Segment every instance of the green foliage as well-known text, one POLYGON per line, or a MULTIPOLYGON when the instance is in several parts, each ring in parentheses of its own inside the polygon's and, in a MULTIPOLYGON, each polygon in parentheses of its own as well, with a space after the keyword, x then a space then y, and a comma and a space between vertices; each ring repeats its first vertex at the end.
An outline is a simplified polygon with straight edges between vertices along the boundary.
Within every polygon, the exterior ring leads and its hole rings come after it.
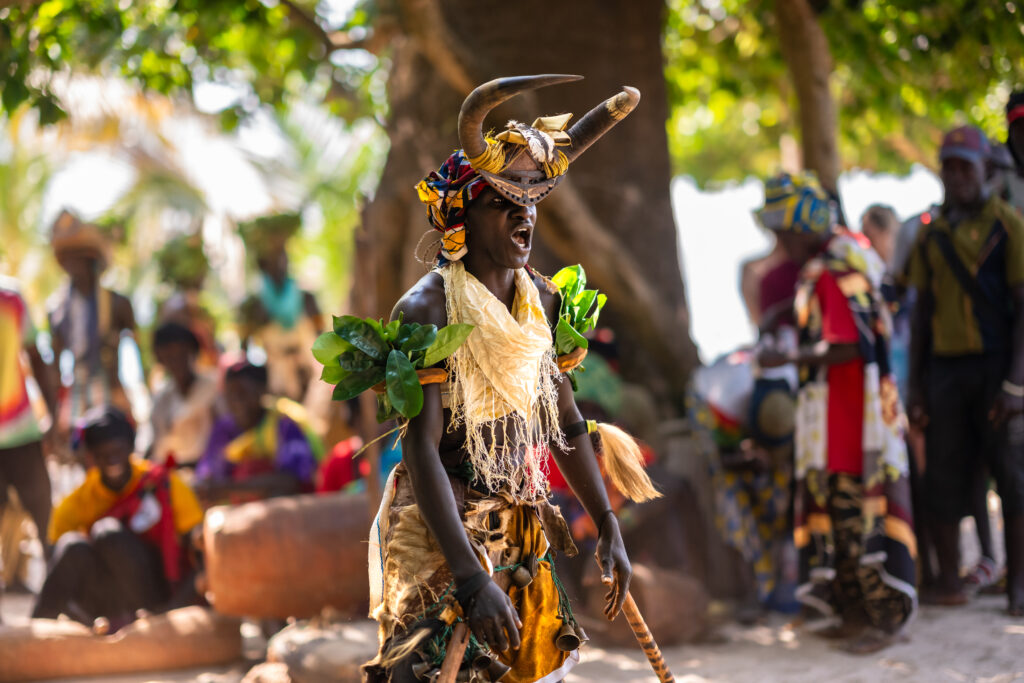
MULTIPOLYGON (((408 356, 400 350, 394 349, 390 353, 387 360, 386 373, 386 393, 390 404, 397 413, 407 417, 418 415, 422 409, 424 397, 422 389, 415 369, 408 356)), ((434 331, 436 336, 436 327, 434 331)))
POLYGON ((473 329, 473 325, 453 324, 438 330, 436 326, 402 322, 402 318, 390 322, 347 315, 334 318, 334 330, 319 336, 313 346, 313 355, 324 367, 320 379, 336 386, 333 396, 337 400, 348 400, 379 383, 385 382, 385 391, 378 395, 378 421, 383 422, 398 416, 409 420, 419 414, 423 405, 423 393, 416 370, 430 367, 451 355, 465 340, 473 329))
POLYGON ((424 352, 423 367, 432 367, 452 354, 466 339, 473 330, 473 325, 461 323, 459 324, 451 324, 439 330, 436 339, 424 352))
MULTIPOLYGON (((1018 75, 1024 71, 1024 41, 1021 34, 1023 6, 1016 0, 952 0, 940 3, 921 3, 908 0, 812 1, 830 45, 835 66, 831 85, 838 108, 840 157, 844 166, 902 173, 915 161, 935 166, 942 131, 965 122, 976 123, 997 139, 1006 136, 1002 110, 1010 89, 1023 84, 1018 75)), ((668 132, 675 172, 693 176, 701 184, 776 172, 784 136, 800 137, 796 100, 779 47, 769 0, 670 0, 664 42, 667 86, 671 106, 668 132)))
MULTIPOLYGON (((130 3, 107 0, 7 3, 0 11, 0 71, 3 82, 0 109, 9 113, 26 104, 36 109, 45 124, 63 116, 53 76, 74 69, 116 74, 158 93, 191 95, 196 85, 208 82, 239 84, 250 94, 218 114, 226 128, 233 128, 262 102, 283 113, 300 96, 324 102, 331 113, 351 122, 367 117, 381 119, 386 112, 385 60, 362 49, 339 49, 335 36, 372 36, 377 15, 390 10, 386 3, 363 0, 342 23, 330 17, 330 7, 313 1, 206 0, 130 3)), ((831 45, 834 64, 833 86, 840 112, 840 149, 844 165, 904 172, 909 161, 933 162, 941 131, 965 120, 980 124, 991 135, 1002 136, 1001 107, 1024 67, 1020 0, 951 0, 937 4, 904 0, 816 0, 812 2, 831 45)), ((668 132, 675 172, 691 175, 701 184, 775 171, 783 136, 799 134, 795 100, 780 53, 770 0, 668 0, 664 41, 666 83, 671 106, 668 132)))
POLYGON ((356 349, 375 361, 383 361, 389 353, 388 343, 391 339, 382 333, 381 326, 363 320, 354 316, 347 315, 340 318, 335 318, 334 325, 334 331, 336 335, 356 349))
POLYGON ((302 221, 301 212, 285 212, 266 215, 238 223, 238 232, 244 243, 250 248, 257 252, 261 246, 268 244, 283 244, 300 229, 302 221))
MULTIPOLYGON (((558 289, 561 299, 559 318, 556 325, 554 342, 556 354, 561 355, 569 354, 579 348, 588 349, 589 343, 585 334, 595 329, 602 309, 607 301, 607 296, 595 290, 586 288, 586 274, 579 264, 563 268, 551 279, 558 289)), ((581 363, 577 368, 566 373, 575 391, 576 385, 575 372, 586 370, 581 363)))
POLYGON ((570 353, 577 348, 588 348, 588 341, 583 335, 595 329, 602 309, 608 298, 596 290, 586 290, 586 275, 581 265, 575 265, 562 268, 552 279, 559 291, 561 301, 559 319, 556 328, 555 342, 556 352, 560 355, 570 353))
MULTIPOLYGON (((282 110, 289 99, 308 91, 311 85, 329 98, 332 112, 349 120, 378 113, 383 106, 382 89, 371 84, 381 79, 375 58, 341 60, 337 66, 329 58, 335 49, 330 38, 331 29, 363 28, 372 17, 358 11, 345 26, 330 26, 318 12, 318 5, 307 0, 264 2, 256 0, 183 0, 133 3, 110 0, 46 0, 42 2, 6 3, 0 11, 0 75, 4 83, 0 108, 11 113, 24 103, 38 110, 44 123, 63 117, 51 77, 69 68, 118 75, 151 91, 174 95, 191 93, 194 85, 209 81, 244 82, 257 100, 282 110)), ((228 128, 255 111, 251 103, 242 102, 223 112, 222 121, 228 128)))
MULTIPOLYGON (((32 311, 37 313, 45 309, 42 304, 61 279, 56 268, 47 268, 45 260, 28 258, 31 253, 44 253, 48 248, 49 233, 39 229, 42 203, 52 171, 52 163, 41 150, 27 144, 18 144, 18 120, 0 123, 0 136, 15 143, 0 145, 0 272, 17 279, 32 311)), ((35 320, 37 325, 43 321, 37 316, 35 320)))
POLYGON ((155 254, 155 259, 162 281, 180 288, 200 288, 209 271, 209 264, 203 248, 201 235, 197 233, 193 235, 181 235, 171 239, 155 254))

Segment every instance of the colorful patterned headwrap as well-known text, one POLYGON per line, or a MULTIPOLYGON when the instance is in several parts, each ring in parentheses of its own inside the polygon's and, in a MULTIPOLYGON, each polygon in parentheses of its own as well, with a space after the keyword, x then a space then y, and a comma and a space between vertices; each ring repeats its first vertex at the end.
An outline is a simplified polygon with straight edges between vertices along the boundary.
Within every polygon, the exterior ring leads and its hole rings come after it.
POLYGON ((831 230, 835 222, 835 209, 832 202, 812 171, 794 175, 782 173, 765 181, 765 206, 755 214, 764 227, 774 231, 785 231, 803 233, 825 234, 831 230))
POLYGON ((416 185, 416 189, 420 200, 428 205, 428 219, 432 227, 442 233, 441 254, 450 261, 460 260, 467 252, 465 229, 465 212, 470 202, 478 196, 488 184, 470 164, 462 149, 453 153, 437 171, 431 173, 416 185))

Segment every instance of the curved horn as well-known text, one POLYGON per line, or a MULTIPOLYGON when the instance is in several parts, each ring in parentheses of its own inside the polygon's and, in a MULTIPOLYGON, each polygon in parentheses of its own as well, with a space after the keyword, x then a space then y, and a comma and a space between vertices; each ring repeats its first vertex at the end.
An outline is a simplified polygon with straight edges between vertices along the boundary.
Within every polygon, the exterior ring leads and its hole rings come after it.
POLYGON ((551 85, 580 80, 582 75, 545 74, 543 75, 508 77, 495 79, 479 86, 464 100, 459 116, 459 140, 466 156, 471 159, 480 156, 487 148, 482 128, 485 117, 496 106, 522 92, 551 85))
POLYGON ((579 120, 569 129, 568 134, 572 141, 571 146, 565 153, 570 163, 577 158, 598 139, 635 109, 640 99, 640 92, 635 88, 628 86, 623 86, 623 90, 595 107, 579 120))

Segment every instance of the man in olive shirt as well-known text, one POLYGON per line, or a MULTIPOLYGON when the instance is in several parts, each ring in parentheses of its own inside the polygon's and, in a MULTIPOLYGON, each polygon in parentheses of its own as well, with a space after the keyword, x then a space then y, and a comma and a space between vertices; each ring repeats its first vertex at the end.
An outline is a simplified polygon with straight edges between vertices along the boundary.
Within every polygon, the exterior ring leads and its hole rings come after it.
POLYGON ((927 456, 926 485, 929 508, 935 524, 935 543, 940 566, 939 586, 931 598, 933 603, 955 605, 967 601, 959 579, 959 521, 967 512, 970 480, 984 457, 996 480, 1004 511, 1007 555, 1009 611, 1012 616, 1024 616, 1024 443, 1018 425, 1024 405, 1024 219, 1003 201, 991 194, 985 182, 989 143, 978 128, 962 127, 948 133, 940 150, 945 201, 930 223, 921 227, 909 266, 910 284, 918 289, 920 300, 914 311, 909 405, 910 419, 926 429, 927 456))

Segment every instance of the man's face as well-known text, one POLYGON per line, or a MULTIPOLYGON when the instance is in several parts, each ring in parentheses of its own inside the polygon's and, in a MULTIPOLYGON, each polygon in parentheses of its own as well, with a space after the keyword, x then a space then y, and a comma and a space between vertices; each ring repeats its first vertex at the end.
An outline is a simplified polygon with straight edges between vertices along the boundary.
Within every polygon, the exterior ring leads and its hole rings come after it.
POLYGON ((965 206, 975 204, 982 200, 983 195, 985 172, 984 164, 979 161, 970 161, 960 158, 953 157, 943 160, 940 174, 944 189, 947 203, 956 206, 965 206))
POLYGON ((78 281, 93 277, 99 273, 99 258, 93 250, 85 249, 70 249, 57 252, 56 259, 63 270, 74 280, 78 281))
POLYGON ((1008 132, 1008 143, 1019 166, 1024 164, 1024 118, 1015 120, 1009 127, 1008 132))
POLYGON ((806 263, 817 254, 821 247, 822 238, 818 235, 811 233, 780 231, 776 233, 780 245, 791 261, 801 266, 806 263))
POLYGON ((273 253, 263 256, 258 259, 258 267, 279 286, 284 283, 288 275, 288 260, 287 253, 283 248, 273 253))
POLYGON ((536 220, 536 206, 519 206, 507 199, 488 186, 468 207, 466 215, 467 233, 467 250, 477 258, 484 256, 497 265, 508 269, 518 269, 527 265, 532 245, 532 237, 536 220))
POLYGON ((871 219, 866 216, 862 219, 862 234, 870 241, 871 245, 883 260, 888 262, 892 254, 893 246, 893 236, 890 232, 878 227, 871 219))
POLYGON ((189 344, 182 342, 169 342, 156 347, 154 351, 157 361, 175 381, 179 386, 185 383, 193 371, 195 356, 194 350, 189 344))
POLYGON ((225 399, 228 411, 238 428, 244 431, 251 429, 257 426, 262 418, 264 411, 262 403, 264 388, 245 378, 235 377, 225 381, 225 399))
POLYGON ((87 453, 93 464, 99 469, 102 483, 110 490, 119 491, 128 483, 131 477, 130 457, 133 451, 133 445, 125 439, 118 438, 104 441, 96 445, 87 448, 87 453))

